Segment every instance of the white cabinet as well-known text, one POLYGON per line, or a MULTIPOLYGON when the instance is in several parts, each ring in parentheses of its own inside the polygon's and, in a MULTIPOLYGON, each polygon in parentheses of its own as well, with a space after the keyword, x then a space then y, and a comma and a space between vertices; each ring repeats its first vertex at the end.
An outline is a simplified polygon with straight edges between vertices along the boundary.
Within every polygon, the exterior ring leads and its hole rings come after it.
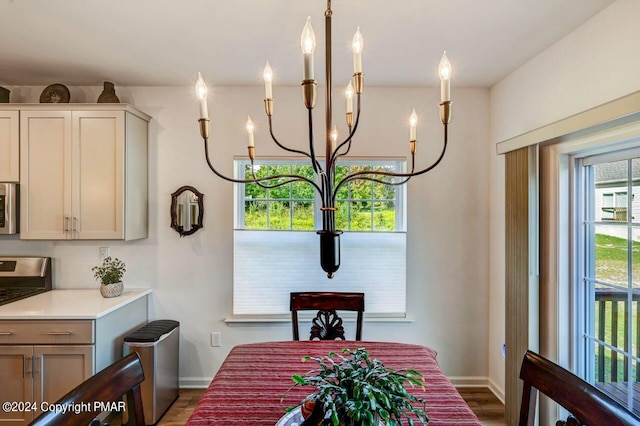
POLYGON ((4 402, 29 403, 29 406, 17 406, 12 410, 1 410, 0 415, 0 424, 27 424, 36 416, 40 414, 41 402, 54 402, 95 373, 93 371, 94 346, 78 346, 0 346, 0 375, 3 385, 0 390, 0 399, 4 402))
POLYGON ((0 111, 0 182, 18 182, 19 178, 19 111, 0 111))
MULTIPOLYGON (((32 360, 33 346, 8 346, 6 347, 0 347, 0 379, 3 385, 0 388, 0 399, 3 402, 24 402, 33 400, 33 381, 31 374, 33 366, 32 360)), ((15 424, 26 424, 33 419, 33 414, 25 409, 7 410, 3 409, 0 413, 0 423, 15 424)))
MULTIPOLYGON (((22 403, 13 410, 0 410, 0 426, 26 425, 38 415, 42 402, 53 403, 83 381, 122 357, 124 336, 146 324, 148 317, 146 297, 142 297, 118 307, 95 319, 0 319, 0 401, 22 403), (33 404, 27 408, 24 403, 33 404)), ((61 290, 61 299, 68 297, 67 304, 78 304, 77 297, 67 296, 63 293, 73 294, 71 290, 61 290)), ((96 294, 92 298, 100 297, 97 290, 87 290, 96 294)), ((96 304, 85 296, 88 305, 96 304)), ((48 292, 38 296, 46 297, 48 292)))
POLYGON ((3 340, 29 344, 0 345, 0 378, 3 385, 0 389, 0 400, 11 402, 33 404, 27 407, 18 405, 13 409, 0 411, 0 424, 26 424, 39 414, 40 402, 54 402, 95 373, 94 368, 94 337, 92 321, 80 321, 77 326, 68 321, 49 321, 45 323, 31 321, 26 323, 14 322, 0 323, 3 340))
POLYGON ((109 104, 108 108, 98 104, 89 109, 86 105, 79 104, 72 108, 68 106, 35 106, 20 108, 21 239, 50 239, 128 240, 146 238, 148 231, 147 167, 148 116, 125 104, 109 104))

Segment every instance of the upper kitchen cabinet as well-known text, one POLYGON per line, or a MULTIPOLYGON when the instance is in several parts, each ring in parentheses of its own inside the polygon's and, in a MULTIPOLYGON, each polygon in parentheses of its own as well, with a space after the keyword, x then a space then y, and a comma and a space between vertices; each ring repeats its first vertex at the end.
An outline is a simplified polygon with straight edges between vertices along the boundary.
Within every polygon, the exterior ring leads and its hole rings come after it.
POLYGON ((19 111, 0 111, 0 182, 18 182, 19 178, 19 111))
POLYGON ((24 106, 20 110, 20 147, 21 239, 36 239, 129 240, 146 238, 148 234, 148 125, 150 117, 127 104, 60 104, 24 106))

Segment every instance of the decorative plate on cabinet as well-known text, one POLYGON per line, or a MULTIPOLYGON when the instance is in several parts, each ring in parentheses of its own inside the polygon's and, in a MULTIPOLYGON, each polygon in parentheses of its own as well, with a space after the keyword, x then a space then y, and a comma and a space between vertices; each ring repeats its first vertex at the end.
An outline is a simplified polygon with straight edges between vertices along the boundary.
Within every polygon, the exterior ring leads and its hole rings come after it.
POLYGON ((40 99, 40 103, 69 103, 70 99, 70 93, 67 87, 61 84, 53 84, 46 87, 41 94, 40 99))

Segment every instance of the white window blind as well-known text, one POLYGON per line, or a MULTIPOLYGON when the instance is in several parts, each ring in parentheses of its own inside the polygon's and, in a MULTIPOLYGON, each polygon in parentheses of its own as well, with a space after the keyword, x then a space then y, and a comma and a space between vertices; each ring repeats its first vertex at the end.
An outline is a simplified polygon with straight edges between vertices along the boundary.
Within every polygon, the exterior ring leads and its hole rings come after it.
POLYGON ((333 279, 328 279, 319 262, 319 237, 315 232, 293 231, 261 231, 236 229, 234 233, 234 282, 233 315, 289 314, 289 293, 296 291, 332 291, 365 292, 365 312, 372 314, 404 314, 406 305, 406 232, 347 232, 341 235, 341 266, 333 279))

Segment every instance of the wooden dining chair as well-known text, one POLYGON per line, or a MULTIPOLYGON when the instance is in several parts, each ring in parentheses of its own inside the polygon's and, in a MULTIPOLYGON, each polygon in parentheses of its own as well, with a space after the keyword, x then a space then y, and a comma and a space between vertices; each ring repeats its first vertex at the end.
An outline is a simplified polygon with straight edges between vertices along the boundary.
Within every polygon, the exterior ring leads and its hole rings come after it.
POLYGON ((95 420, 96 416, 113 408, 120 412, 123 404, 122 396, 126 396, 126 412, 129 420, 121 425, 132 425, 141 426, 145 425, 140 383, 144 380, 144 375, 141 362, 137 352, 132 352, 127 356, 107 367, 85 381, 54 403, 64 407, 78 407, 78 409, 47 411, 40 414, 29 426, 86 426, 90 424, 105 424, 95 420))
POLYGON ((570 412, 571 416, 565 421, 559 421, 557 425, 577 426, 581 425, 594 426, 606 425, 611 426, 640 425, 640 417, 637 417, 616 401, 592 385, 565 369, 534 352, 527 351, 522 362, 520 377, 524 383, 520 415, 519 426, 534 426, 536 402, 538 391, 543 393, 570 412))
POLYGON ((312 324, 309 340, 326 340, 345 339, 344 330, 342 323, 342 319, 338 316, 336 311, 357 311, 356 330, 356 336, 355 340, 361 340, 362 332, 362 326, 364 307, 364 293, 324 292, 294 292, 290 294, 290 309, 292 317, 293 335, 293 340, 299 340, 298 311, 313 310, 317 310, 317 316, 312 320, 312 324))

